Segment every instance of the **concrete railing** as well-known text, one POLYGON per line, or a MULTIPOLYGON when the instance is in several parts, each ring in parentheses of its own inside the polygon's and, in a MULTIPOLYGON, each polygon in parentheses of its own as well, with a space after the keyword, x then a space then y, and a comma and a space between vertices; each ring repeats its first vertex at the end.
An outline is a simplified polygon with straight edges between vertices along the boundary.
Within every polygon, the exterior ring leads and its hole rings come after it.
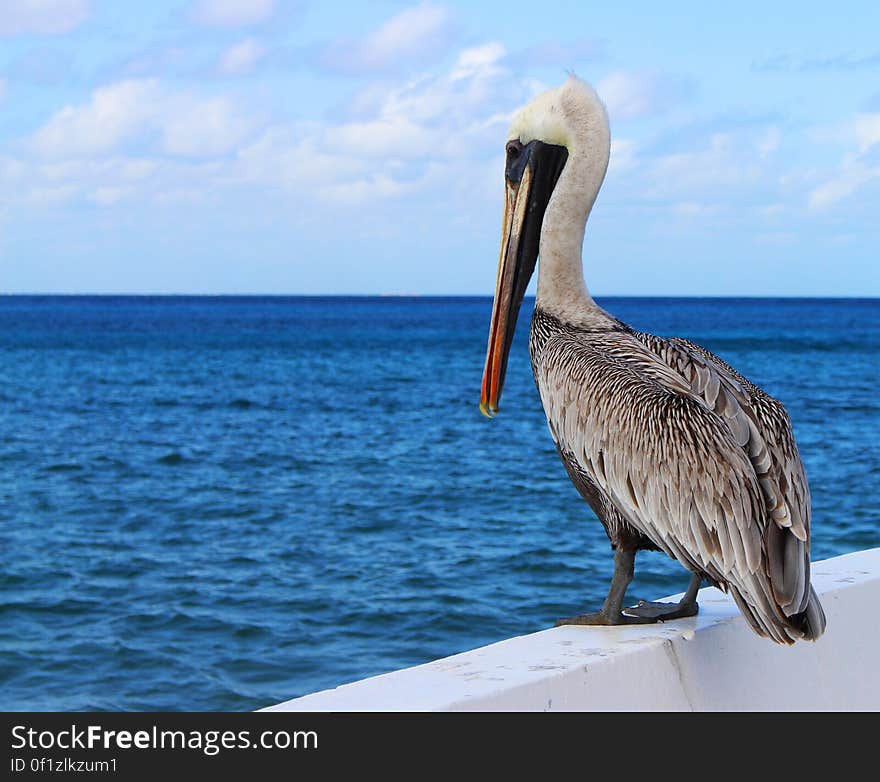
POLYGON ((381 675, 281 703, 268 711, 327 711, 454 710, 483 711, 648 710, 880 710, 880 623, 876 617, 880 596, 880 549, 872 549, 813 563, 813 582, 829 619, 826 634, 817 642, 784 647, 753 635, 730 598, 714 588, 701 589, 699 617, 657 625, 614 627, 559 627, 511 639, 415 667, 381 675))

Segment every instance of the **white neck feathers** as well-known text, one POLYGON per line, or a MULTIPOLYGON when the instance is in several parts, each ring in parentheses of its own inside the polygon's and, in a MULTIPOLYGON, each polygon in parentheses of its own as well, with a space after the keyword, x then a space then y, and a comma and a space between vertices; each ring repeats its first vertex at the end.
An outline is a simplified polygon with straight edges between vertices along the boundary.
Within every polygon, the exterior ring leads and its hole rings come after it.
POLYGON ((544 310, 566 321, 575 323, 593 319, 600 310, 590 296, 583 276, 582 249, 586 222, 604 179, 610 154, 610 134, 607 116, 604 107, 593 89, 581 80, 572 76, 564 86, 540 96, 519 114, 511 130, 525 143, 532 138, 565 146, 568 151, 568 158, 550 199, 544 216, 539 251, 537 304, 544 310))

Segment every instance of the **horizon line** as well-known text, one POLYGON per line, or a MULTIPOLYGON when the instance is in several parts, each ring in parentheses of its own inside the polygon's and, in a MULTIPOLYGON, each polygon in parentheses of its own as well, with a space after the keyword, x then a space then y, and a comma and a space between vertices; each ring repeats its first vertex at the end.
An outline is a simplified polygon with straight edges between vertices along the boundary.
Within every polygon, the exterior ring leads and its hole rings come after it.
MULTIPOLYGON (((0 298, 31 297, 54 298, 221 298, 386 298, 421 298, 430 299, 453 298, 492 298, 494 293, 239 293, 217 292, 41 292, 0 292, 0 298)), ((880 295, 846 294, 829 295, 807 294, 637 294, 604 293, 598 294, 593 298, 698 299, 839 299, 866 300, 880 299, 880 295)), ((534 299, 536 294, 527 294, 524 299, 534 299)))

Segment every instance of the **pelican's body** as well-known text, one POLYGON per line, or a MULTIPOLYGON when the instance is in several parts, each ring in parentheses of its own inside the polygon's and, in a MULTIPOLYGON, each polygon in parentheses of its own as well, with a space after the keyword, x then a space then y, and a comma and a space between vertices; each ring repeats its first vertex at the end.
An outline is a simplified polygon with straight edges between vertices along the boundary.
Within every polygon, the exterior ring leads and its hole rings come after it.
POLYGON ((538 257, 538 291, 529 339, 532 365, 550 431, 571 480, 602 522, 615 552, 615 574, 603 609, 562 621, 583 624, 614 624, 652 621, 696 614, 696 592, 703 578, 730 592, 755 631, 781 643, 818 638, 824 630, 825 616, 810 583, 809 537, 810 497, 806 478, 784 407, 710 352, 686 340, 662 338, 638 332, 602 310, 588 294, 581 267, 581 249, 586 221, 604 177, 610 146, 607 117, 591 87, 572 77, 563 87, 538 97, 515 118, 509 135, 505 229, 481 405, 485 413, 496 413, 517 309, 538 257), (635 554, 640 549, 661 549, 693 573, 690 590, 680 604, 646 604, 622 610, 626 588, 632 578, 635 554))

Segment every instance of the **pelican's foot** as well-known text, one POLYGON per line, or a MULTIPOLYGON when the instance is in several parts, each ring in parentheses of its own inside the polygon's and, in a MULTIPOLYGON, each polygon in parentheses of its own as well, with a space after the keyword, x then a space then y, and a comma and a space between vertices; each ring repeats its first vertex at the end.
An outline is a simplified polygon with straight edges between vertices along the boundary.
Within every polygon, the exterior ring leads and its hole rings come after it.
POLYGON ((613 626, 655 623, 657 619, 626 615, 622 613, 607 613, 600 611, 599 612, 587 613, 556 620, 555 626, 576 625, 613 626))
POLYGON ((689 617, 697 615, 699 608, 696 600, 688 602, 684 600, 678 603, 640 601, 636 606, 624 608, 622 612, 625 616, 642 618, 646 621, 656 621, 660 622, 689 617))

